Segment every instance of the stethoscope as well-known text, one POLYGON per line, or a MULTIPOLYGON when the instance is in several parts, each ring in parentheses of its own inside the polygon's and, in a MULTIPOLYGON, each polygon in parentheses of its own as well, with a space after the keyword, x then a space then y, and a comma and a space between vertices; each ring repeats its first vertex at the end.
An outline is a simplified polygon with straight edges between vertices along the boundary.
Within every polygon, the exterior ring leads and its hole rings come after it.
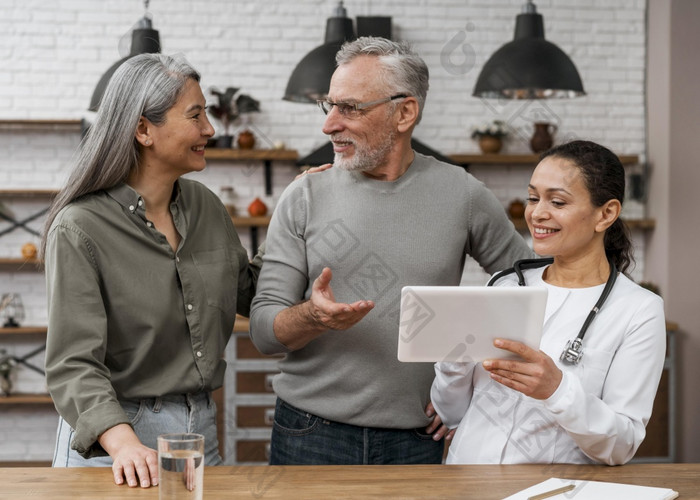
MULTIPOLYGON (((598 300, 588 315, 575 339, 569 340, 560 356, 560 360, 565 363, 575 365, 579 363, 583 355, 582 343, 585 333, 610 294, 617 279, 617 270, 613 261, 609 259, 610 273, 605 286, 598 300)), ((500 272, 492 277, 486 286, 491 286, 499 279, 510 274, 515 273, 518 279, 518 286, 526 286, 523 270, 536 268, 551 264, 555 260, 552 258, 541 258, 539 259, 524 259, 515 262, 513 267, 500 272)))

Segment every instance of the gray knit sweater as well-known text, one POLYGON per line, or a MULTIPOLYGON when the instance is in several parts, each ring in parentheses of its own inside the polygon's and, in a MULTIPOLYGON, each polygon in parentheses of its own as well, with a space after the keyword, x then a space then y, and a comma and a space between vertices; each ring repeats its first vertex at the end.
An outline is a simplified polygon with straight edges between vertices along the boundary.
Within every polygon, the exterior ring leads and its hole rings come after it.
POLYGON ((361 174, 335 168, 303 177, 290 184, 281 197, 268 228, 264 261, 251 311, 251 336, 256 346, 265 354, 286 353, 273 384, 276 394, 290 404, 324 418, 353 425, 390 428, 417 428, 428 424, 424 411, 434 375, 432 363, 402 363, 397 360, 400 288, 407 285, 459 285, 466 254, 473 256, 489 274, 512 265, 515 260, 534 256, 506 216, 503 207, 487 188, 464 170, 416 153, 415 160, 404 175, 394 182, 376 181, 361 174), (337 301, 348 303, 363 299, 375 301, 375 309, 354 327, 343 331, 329 331, 292 353, 273 334, 273 320, 280 311, 310 297, 312 283, 326 265, 333 271, 332 287, 337 301))

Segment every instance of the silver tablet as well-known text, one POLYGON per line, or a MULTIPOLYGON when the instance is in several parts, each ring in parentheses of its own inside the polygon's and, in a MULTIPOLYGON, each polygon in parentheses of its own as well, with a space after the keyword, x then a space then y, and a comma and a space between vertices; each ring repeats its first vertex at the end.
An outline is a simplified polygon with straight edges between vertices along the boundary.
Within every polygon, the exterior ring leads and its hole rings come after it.
POLYGON ((477 362, 492 358, 516 358, 518 357, 493 346, 493 340, 498 337, 522 342, 534 349, 539 349, 547 297, 547 289, 534 287, 433 286, 407 286, 402 289, 401 299, 398 350, 398 360, 406 362, 435 362, 439 361, 462 362, 477 362))

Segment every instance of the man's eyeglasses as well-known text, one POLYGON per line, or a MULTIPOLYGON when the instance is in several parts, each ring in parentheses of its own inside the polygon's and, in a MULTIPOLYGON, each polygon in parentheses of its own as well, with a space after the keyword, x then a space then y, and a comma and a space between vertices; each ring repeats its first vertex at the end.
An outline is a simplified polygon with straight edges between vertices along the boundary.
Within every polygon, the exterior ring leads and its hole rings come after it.
POLYGON ((344 117, 353 118, 360 116, 362 111, 370 107, 390 102, 397 99, 409 97, 404 94, 399 94, 368 102, 360 103, 333 102, 328 100, 316 100, 319 106, 326 115, 330 113, 334 106, 338 109, 339 113, 344 117))

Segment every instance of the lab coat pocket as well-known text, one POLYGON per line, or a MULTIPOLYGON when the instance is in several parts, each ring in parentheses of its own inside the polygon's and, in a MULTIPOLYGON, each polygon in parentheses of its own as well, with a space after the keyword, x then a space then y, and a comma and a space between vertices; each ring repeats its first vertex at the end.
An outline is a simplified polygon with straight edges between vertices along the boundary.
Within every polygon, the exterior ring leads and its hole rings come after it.
POLYGON ((581 378, 583 386, 586 392, 601 397, 602 395, 602 390, 614 353, 602 350, 598 350, 584 347, 584 355, 581 360, 581 378))
POLYGON ((233 270, 238 268, 237 263, 230 260, 236 258, 228 254, 224 248, 214 249, 214 250, 192 253, 193 260, 204 286, 208 305, 218 308, 225 312, 235 311, 237 291, 237 276, 233 270))

